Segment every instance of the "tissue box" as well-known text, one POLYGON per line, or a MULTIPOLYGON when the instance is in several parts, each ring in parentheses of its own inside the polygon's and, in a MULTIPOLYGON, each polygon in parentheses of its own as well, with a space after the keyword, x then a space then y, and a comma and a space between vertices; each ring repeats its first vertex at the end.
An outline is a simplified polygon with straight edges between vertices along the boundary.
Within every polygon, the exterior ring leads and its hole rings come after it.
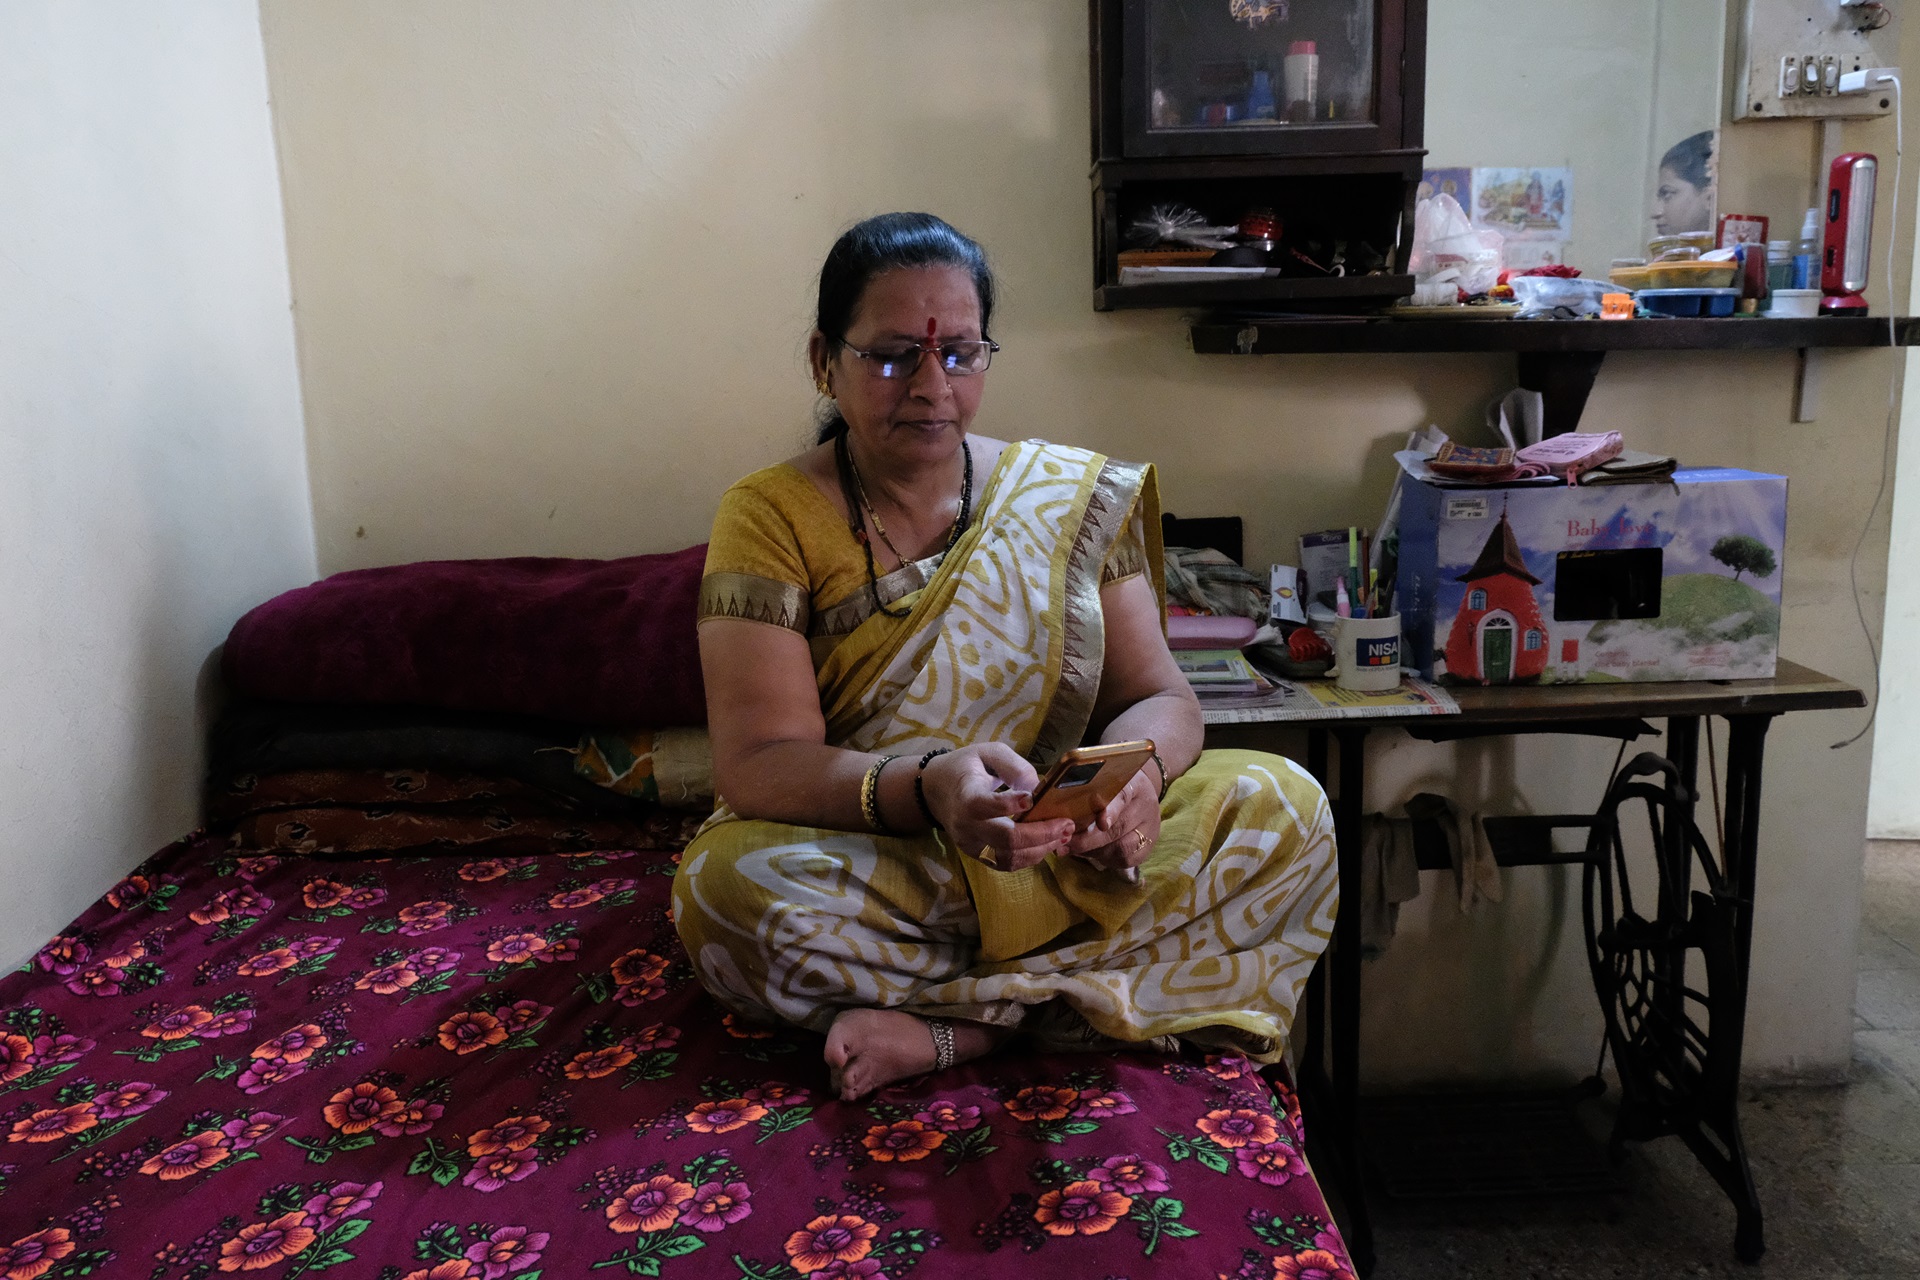
POLYGON ((1403 474, 1396 601, 1401 613, 1409 665, 1428 678, 1471 684, 1661 681, 1771 677, 1777 663, 1787 478, 1735 469, 1679 469, 1670 483, 1570 487, 1562 484, 1484 488, 1443 487, 1403 474))

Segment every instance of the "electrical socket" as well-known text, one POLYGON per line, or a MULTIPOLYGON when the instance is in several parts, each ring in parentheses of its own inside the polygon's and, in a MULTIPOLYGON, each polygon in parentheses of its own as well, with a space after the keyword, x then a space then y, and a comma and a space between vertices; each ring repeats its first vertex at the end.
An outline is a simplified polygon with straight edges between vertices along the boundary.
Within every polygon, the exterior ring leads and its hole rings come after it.
POLYGON ((1891 67, 1856 70, 1842 74, 1839 80, 1837 91, 1842 94, 1862 93, 1877 88, 1885 78, 1898 76, 1898 68, 1891 67))
POLYGON ((1841 6, 1841 0, 1739 0, 1745 16, 1736 64, 1745 70, 1728 78, 1733 88, 1732 114, 1735 119, 1817 119, 1881 117, 1891 110, 1891 89, 1871 80, 1863 89, 1841 88, 1841 77, 1898 63, 1900 8, 1890 3, 1841 6), (1870 26, 1852 20, 1864 15, 1876 15, 1870 26))

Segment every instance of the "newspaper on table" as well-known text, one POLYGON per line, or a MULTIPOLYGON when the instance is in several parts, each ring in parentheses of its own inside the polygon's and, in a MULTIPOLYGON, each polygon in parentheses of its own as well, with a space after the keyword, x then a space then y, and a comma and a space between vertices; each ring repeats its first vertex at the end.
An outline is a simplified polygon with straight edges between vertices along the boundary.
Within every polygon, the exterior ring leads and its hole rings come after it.
POLYGON ((1459 704, 1444 688, 1406 675, 1397 689, 1378 693, 1360 692, 1340 688, 1331 680, 1292 680, 1270 677, 1275 687, 1268 693, 1239 697, 1206 699, 1201 705, 1205 724, 1222 724, 1406 717, 1459 714, 1459 704))

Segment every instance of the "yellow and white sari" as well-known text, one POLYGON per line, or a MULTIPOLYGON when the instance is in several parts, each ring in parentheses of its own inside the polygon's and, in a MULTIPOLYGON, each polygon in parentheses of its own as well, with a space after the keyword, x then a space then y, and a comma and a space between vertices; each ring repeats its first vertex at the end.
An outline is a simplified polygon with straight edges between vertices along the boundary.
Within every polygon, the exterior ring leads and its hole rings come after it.
MULTIPOLYGON (((1280 1057, 1304 981, 1331 934, 1337 896, 1331 815, 1319 786, 1291 761, 1257 752, 1209 751, 1167 790, 1159 838, 1137 885, 1075 858, 1058 856, 1024 872, 998 872, 959 852, 939 833, 897 838, 742 819, 722 803, 686 852, 674 886, 674 919, 701 981, 736 1013, 824 1030, 843 1007, 884 1007, 1026 1029, 1050 1044, 1140 1042, 1173 1035, 1271 1060, 1280 1057)), ((740 481, 721 502, 703 585, 701 617, 745 617, 809 636, 830 745, 903 755, 991 740, 1009 743, 1041 769, 1088 731, 1104 653, 1100 588, 1135 571, 1160 581, 1157 498, 1152 470, 1078 449, 1030 441, 1007 447, 983 488, 978 518, 950 551, 881 578, 880 599, 911 605, 905 619, 875 611, 859 548, 826 498, 792 467, 773 467, 740 481)))

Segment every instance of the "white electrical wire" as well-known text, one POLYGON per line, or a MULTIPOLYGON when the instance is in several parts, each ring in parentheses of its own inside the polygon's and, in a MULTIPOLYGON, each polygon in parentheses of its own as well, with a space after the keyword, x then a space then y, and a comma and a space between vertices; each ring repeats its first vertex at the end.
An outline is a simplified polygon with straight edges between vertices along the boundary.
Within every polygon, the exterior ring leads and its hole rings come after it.
POLYGON ((1901 85, 1898 74, 1881 75, 1880 83, 1891 83, 1894 91, 1895 148, 1896 160, 1886 259, 1889 347, 1893 357, 1889 377, 1887 415, 1883 437, 1880 474, 1876 494, 1849 561, 1849 578, 1857 616, 1871 656, 1873 696, 1867 721, 1854 735, 1831 745, 1832 749, 1842 749, 1858 741, 1873 730, 1881 697, 1880 655, 1865 614, 1857 574, 1860 554, 1884 497, 1891 468, 1890 455, 1897 432, 1900 375, 1904 365, 1897 336, 1894 248, 1898 243, 1900 194, 1902 175, 1903 135, 1901 85))

